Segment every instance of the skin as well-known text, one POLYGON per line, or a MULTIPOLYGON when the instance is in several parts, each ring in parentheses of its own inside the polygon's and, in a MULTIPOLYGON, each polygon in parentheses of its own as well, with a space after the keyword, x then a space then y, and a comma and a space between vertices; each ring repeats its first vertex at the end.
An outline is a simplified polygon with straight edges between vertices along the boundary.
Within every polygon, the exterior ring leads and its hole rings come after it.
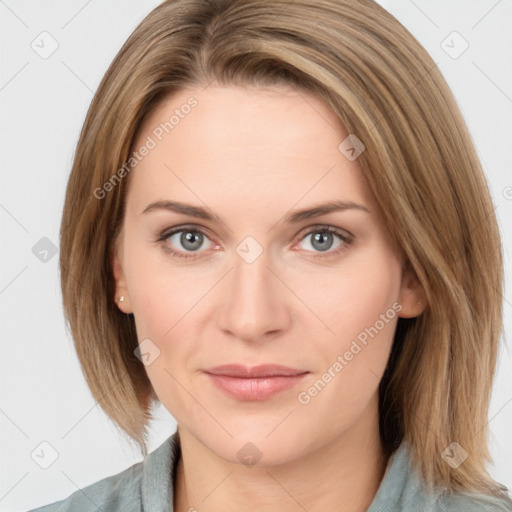
POLYGON ((131 171, 119 248, 112 261, 117 296, 126 296, 118 308, 134 315, 139 343, 148 337, 161 354, 145 368, 158 397, 178 423, 182 453, 178 467, 174 505, 176 511, 296 511, 303 507, 310 512, 336 510, 343 502, 345 512, 364 511, 371 504, 387 465, 378 434, 378 385, 387 364, 398 317, 417 317, 425 307, 425 295, 415 276, 404 272, 401 258, 390 238, 358 163, 347 159, 337 146, 349 135, 329 107, 317 97, 282 86, 264 89, 213 87, 184 89, 160 104, 144 121, 134 146, 139 148, 156 127, 193 96, 199 104, 131 171), (275 363, 310 372, 299 385, 260 402, 234 399, 216 388, 201 370, 225 363, 275 363), (402 308, 307 405, 298 401, 298 393, 309 388, 350 348, 352 340, 398 303, 402 308), (289 225, 282 220, 289 212, 334 200, 352 201, 370 210, 347 209, 289 225), (160 200, 174 200, 204 207, 220 216, 222 223, 164 210, 141 214, 148 204, 160 200), (180 243, 180 233, 156 243, 162 232, 191 223, 206 236, 196 241, 197 251, 180 243), (319 225, 331 226, 354 235, 351 244, 332 234, 323 247, 313 241, 319 225), (236 250, 247 236, 252 236, 264 251, 250 264, 236 250), (245 465, 236 454, 249 441, 262 453, 256 465, 245 465), (172 256, 164 250, 165 246, 197 258, 183 259, 172 256))

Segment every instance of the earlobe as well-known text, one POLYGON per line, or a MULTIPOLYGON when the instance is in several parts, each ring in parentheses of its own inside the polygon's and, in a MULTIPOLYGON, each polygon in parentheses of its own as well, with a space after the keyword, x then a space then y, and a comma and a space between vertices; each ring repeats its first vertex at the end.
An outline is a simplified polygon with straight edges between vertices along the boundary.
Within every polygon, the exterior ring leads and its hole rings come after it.
POLYGON ((402 307, 398 316, 404 318, 411 318, 419 316, 426 308, 427 304, 427 299, 424 289, 416 275, 413 269, 407 266, 407 267, 404 271, 400 293, 400 297, 399 301, 402 307))

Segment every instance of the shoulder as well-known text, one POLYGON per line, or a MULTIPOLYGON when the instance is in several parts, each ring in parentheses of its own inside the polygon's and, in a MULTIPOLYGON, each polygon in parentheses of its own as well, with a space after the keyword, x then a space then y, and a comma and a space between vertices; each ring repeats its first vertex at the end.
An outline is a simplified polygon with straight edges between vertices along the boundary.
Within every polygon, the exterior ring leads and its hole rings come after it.
POLYGON ((441 494, 438 502, 439 512, 456 512, 460 511, 469 512, 512 512, 512 500, 502 497, 479 494, 459 493, 451 493, 449 494, 441 494))
POLYGON ((410 512, 512 512, 512 502, 505 494, 501 497, 475 493, 451 492, 447 489, 433 491, 429 489, 412 461, 409 444, 404 441, 391 457, 382 481, 373 502, 367 512, 389 512, 393 511, 410 512))
POLYGON ((116 511, 137 512, 141 510, 141 490, 142 461, 116 474, 105 478, 86 487, 79 489, 65 499, 28 511, 29 512, 95 512, 99 509, 103 512, 116 511))
POLYGON ((178 432, 176 431, 157 448, 150 453, 141 461, 116 474, 103 479, 86 487, 79 489, 65 499, 28 511, 29 512, 141 512, 145 510, 162 510, 172 502, 173 494, 172 484, 181 451, 178 432))

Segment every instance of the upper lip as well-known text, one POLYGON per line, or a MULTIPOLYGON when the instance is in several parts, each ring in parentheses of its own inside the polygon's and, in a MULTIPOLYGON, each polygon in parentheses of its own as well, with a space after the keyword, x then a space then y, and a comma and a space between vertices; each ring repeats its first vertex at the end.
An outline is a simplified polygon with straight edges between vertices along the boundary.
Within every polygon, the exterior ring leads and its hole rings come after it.
POLYGON ((225 364, 227 365, 216 366, 203 371, 207 373, 215 375, 222 375, 243 378, 257 378, 279 376, 293 376, 303 374, 308 372, 304 370, 299 370, 275 364, 266 364, 255 366, 251 366, 240 364, 225 364))

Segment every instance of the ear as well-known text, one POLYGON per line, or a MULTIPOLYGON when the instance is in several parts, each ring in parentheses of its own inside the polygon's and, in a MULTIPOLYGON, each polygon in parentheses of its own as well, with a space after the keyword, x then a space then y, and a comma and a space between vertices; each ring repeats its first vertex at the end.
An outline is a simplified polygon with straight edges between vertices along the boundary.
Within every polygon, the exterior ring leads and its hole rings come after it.
POLYGON ((427 305, 427 299, 424 289, 409 262, 407 262, 404 267, 402 278, 399 301, 402 306, 398 316, 404 318, 411 318, 419 316, 425 309, 427 305))
POLYGON ((110 263, 115 281, 115 292, 114 301, 122 312, 129 314, 133 312, 132 310, 126 282, 125 274, 123 268, 123 239, 122 235, 119 235, 118 243, 114 243, 112 254, 110 259, 110 263), (119 297, 124 297, 123 301, 119 302, 119 297))

